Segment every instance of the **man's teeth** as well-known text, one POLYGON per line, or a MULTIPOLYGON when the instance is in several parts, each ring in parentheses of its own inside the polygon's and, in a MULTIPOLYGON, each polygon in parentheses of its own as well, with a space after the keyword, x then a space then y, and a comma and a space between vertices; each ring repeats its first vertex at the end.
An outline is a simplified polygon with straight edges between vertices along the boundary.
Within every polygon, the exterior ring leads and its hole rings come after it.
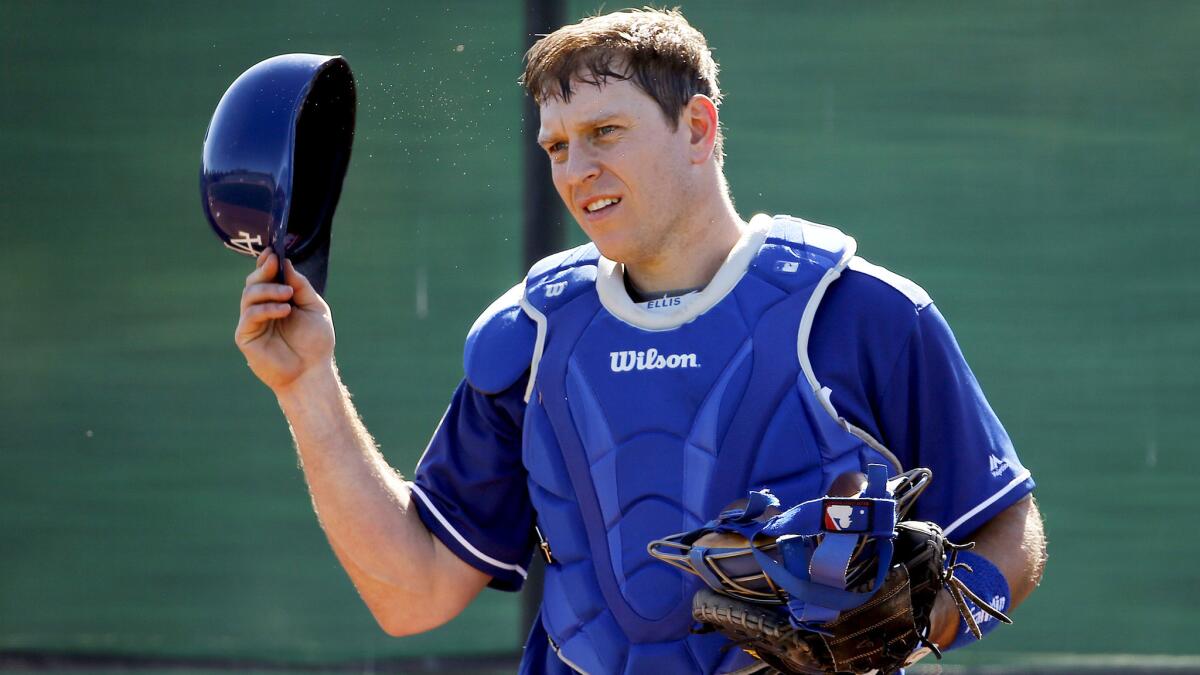
POLYGON ((621 200, 618 198, 606 198, 591 203, 585 208, 589 212, 595 212, 607 206, 618 203, 621 200))

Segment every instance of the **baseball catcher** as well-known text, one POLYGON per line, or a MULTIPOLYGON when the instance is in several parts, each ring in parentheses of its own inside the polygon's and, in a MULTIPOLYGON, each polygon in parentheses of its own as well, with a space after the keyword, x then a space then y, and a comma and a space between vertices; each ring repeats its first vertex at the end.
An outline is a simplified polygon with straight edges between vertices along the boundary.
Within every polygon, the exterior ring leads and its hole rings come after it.
MULTIPOLYGON (((397 637, 429 631, 459 615, 486 587, 511 592, 530 582, 529 559, 540 546, 546 558, 538 616, 531 623, 519 671, 523 675, 796 672, 893 671, 928 651, 958 647, 997 625, 983 605, 1007 611, 1031 593, 1041 575, 1044 547, 1031 476, 985 398, 942 314, 920 286, 858 256, 853 236, 789 215, 738 214, 725 175, 717 65, 703 35, 677 11, 645 9, 594 16, 543 36, 527 54, 522 82, 538 109, 537 137, 555 189, 590 242, 545 257, 480 314, 465 338, 461 378, 409 482, 389 466, 358 414, 337 368, 332 312, 320 294, 322 267, 304 268, 323 242, 351 131, 349 69, 334 56, 293 56, 254 67, 222 102, 205 146, 204 202, 224 243, 259 256, 257 269, 246 277, 234 339, 254 374, 270 388, 289 422, 316 512, 335 553, 384 632, 397 637), (973 536, 994 561, 947 544, 937 526, 906 522, 906 513, 934 471, 939 477, 912 513, 973 536), (264 164, 216 161, 249 145, 221 143, 260 123, 272 130, 264 164), (962 622, 947 601, 962 582, 985 600, 962 622), (700 525, 719 512, 708 527, 653 543, 650 551, 688 574, 653 560, 646 542, 700 525), (752 486, 770 486, 784 503, 761 491, 736 508, 726 506, 752 486), (872 464, 929 467, 896 478, 872 464), (282 88, 286 106, 257 103, 282 88)), ((480 227, 465 213, 459 230, 480 227)))
POLYGON ((810 674, 833 673, 893 673, 932 652, 941 659, 940 647, 929 640, 932 610, 939 591, 947 588, 969 630, 979 639, 982 635, 965 598, 1001 621, 1011 623, 1010 619, 974 594, 954 573, 969 566, 957 560, 958 552, 974 546, 949 543, 936 524, 904 519, 933 476, 928 469, 913 469, 889 480, 884 465, 869 465, 868 474, 845 474, 833 483, 829 496, 804 502, 782 512, 777 499, 766 490, 751 492, 748 499, 727 509, 702 528, 651 542, 648 550, 654 557, 700 577, 709 586, 695 593, 692 611, 701 631, 720 631, 774 672, 810 674))

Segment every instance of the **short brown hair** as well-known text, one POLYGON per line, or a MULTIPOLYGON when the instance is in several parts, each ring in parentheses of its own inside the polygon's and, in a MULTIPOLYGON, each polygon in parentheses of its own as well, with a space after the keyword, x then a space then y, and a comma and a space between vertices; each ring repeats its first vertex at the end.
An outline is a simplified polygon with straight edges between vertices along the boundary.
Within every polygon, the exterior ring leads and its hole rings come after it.
MULTIPOLYGON (((578 23, 565 26, 537 41, 525 55, 525 68, 520 82, 539 106, 550 97, 570 101, 573 81, 602 86, 609 78, 632 81, 657 103, 673 129, 677 128, 680 114, 692 96, 701 93, 720 105, 721 95, 717 80, 718 66, 711 54, 703 34, 689 24, 678 10, 646 8, 640 10, 632 9, 586 18, 578 23)), ((722 160, 723 135, 718 128, 715 152, 718 162, 722 160)))

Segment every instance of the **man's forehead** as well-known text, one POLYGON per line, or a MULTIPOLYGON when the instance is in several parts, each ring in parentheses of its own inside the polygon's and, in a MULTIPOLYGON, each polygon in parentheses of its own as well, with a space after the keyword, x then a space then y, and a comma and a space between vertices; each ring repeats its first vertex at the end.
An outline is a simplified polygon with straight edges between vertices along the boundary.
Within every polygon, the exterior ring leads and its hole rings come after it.
POLYGON ((540 123, 539 136, 561 132, 565 129, 621 115, 639 113, 642 107, 655 105, 653 100, 629 80, 621 80, 598 84, 575 80, 569 101, 560 96, 546 96, 539 107, 540 123))

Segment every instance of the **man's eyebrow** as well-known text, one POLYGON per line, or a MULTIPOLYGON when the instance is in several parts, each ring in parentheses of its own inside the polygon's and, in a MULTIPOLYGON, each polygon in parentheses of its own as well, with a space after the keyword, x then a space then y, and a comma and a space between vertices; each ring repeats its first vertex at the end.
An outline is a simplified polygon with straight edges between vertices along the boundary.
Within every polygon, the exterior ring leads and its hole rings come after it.
POLYGON ((620 116, 620 114, 616 112, 602 112, 592 117, 584 120, 576 124, 577 128, 590 128, 601 125, 601 123, 612 121, 620 116))
MULTIPOLYGON (((602 112, 592 117, 582 120, 574 125, 575 128, 583 129, 592 128, 599 126, 603 123, 613 121, 622 115, 617 112, 602 112)), ((537 143, 542 144, 561 137, 561 133, 557 131, 547 131, 539 130, 537 138, 537 143)))

